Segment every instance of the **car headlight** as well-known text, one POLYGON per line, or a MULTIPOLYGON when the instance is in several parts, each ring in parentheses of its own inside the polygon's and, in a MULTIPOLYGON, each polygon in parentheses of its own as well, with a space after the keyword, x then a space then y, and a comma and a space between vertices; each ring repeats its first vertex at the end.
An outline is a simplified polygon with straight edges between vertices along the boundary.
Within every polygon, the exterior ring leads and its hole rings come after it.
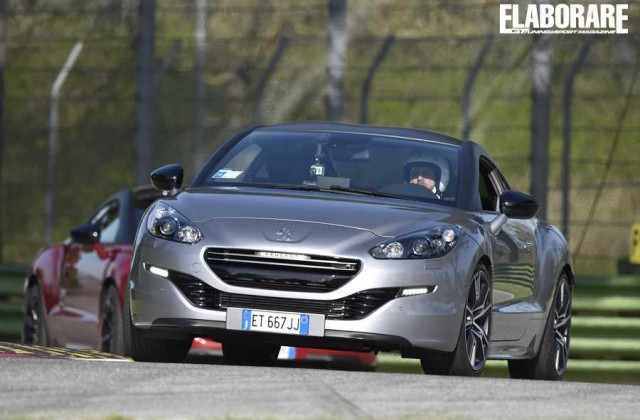
POLYGON ((176 210, 164 203, 157 203, 151 210, 147 220, 147 230, 152 235, 164 239, 190 244, 196 243, 202 239, 202 235, 199 229, 195 226, 176 210))
POLYGON ((421 259, 436 258, 444 256, 454 248, 460 236, 460 229, 458 226, 446 225, 437 227, 424 231, 415 233, 385 242, 371 249, 370 254, 377 259, 421 259))

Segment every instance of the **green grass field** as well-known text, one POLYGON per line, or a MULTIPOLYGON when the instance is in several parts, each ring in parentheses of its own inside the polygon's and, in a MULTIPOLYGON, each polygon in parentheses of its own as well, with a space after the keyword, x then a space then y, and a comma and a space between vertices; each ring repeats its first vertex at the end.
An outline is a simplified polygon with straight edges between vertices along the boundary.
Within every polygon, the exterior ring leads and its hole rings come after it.
MULTIPOLYGON (((609 278, 586 278, 578 280, 574 298, 574 314, 572 325, 571 359, 567 376, 568 380, 595 382, 640 384, 640 277, 621 276, 609 278)), ((24 276, 19 272, 0 269, 0 341, 14 341, 19 340, 22 321, 22 291, 24 276)), ((377 370, 382 372, 417 373, 421 371, 418 360, 404 359, 397 355, 389 353, 379 354, 377 370)), ((485 372, 486 376, 507 377, 506 362, 491 361, 485 372)))

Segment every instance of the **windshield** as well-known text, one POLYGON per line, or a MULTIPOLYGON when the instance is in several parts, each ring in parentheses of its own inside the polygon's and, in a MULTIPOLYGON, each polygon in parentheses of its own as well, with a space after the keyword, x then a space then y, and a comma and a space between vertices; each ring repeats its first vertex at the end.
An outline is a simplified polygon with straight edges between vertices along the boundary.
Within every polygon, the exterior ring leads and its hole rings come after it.
POLYGON ((416 140, 409 140, 380 135, 322 132, 296 132, 254 131, 234 145, 226 154, 207 165, 193 186, 243 186, 328 191, 332 192, 387 196, 405 199, 436 202, 455 206, 458 166, 458 146, 454 145, 416 140))

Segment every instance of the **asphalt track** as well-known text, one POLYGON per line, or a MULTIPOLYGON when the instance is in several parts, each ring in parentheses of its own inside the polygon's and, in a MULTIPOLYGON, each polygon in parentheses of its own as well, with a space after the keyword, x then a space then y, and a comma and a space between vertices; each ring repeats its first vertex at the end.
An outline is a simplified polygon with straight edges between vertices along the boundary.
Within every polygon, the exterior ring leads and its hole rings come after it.
POLYGON ((138 363, 85 354, 69 359, 55 354, 36 356, 5 353, 5 357, 0 357, 0 419, 49 418, 117 419, 126 418, 353 418, 436 418, 453 419, 476 418, 566 418, 595 419, 618 418, 638 419, 640 411, 640 386, 541 382, 486 378, 457 378, 331 369, 310 365, 295 365, 291 362, 279 362, 272 366, 242 366, 226 365, 217 357, 195 358, 195 363, 171 364, 138 363))

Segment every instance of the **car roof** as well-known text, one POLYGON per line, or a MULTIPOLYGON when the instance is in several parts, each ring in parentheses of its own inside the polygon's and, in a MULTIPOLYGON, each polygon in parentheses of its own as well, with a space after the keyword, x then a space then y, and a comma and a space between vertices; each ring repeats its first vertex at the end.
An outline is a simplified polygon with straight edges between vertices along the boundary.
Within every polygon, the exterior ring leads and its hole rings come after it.
POLYGON ((330 122, 304 122, 302 123, 288 123, 257 127, 255 131, 314 131, 340 133, 338 132, 357 134, 371 134, 385 136, 391 136, 442 143, 452 145, 460 146, 466 142, 444 134, 428 130, 397 127, 386 127, 344 123, 330 122))

